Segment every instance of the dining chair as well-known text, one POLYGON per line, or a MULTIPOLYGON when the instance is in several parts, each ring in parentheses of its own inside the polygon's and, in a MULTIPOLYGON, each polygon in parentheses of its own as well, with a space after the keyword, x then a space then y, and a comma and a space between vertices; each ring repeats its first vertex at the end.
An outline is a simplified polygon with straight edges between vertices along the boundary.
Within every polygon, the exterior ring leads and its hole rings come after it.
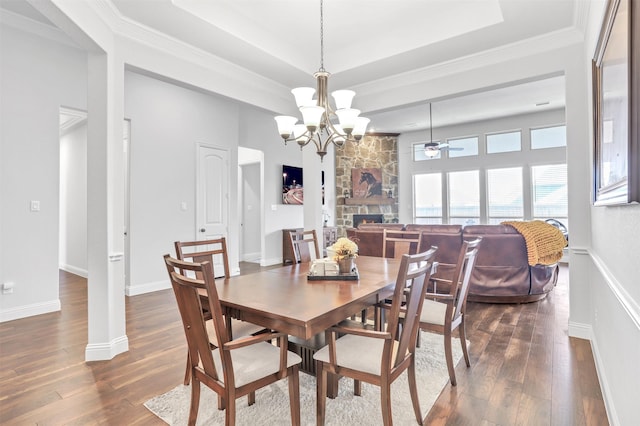
POLYGON ((390 391, 392 382, 407 370, 410 393, 416 419, 418 424, 423 424, 418 397, 415 373, 415 362, 414 355, 419 318, 436 249, 432 249, 426 252, 413 255, 403 254, 395 285, 393 301, 389 307, 388 321, 386 331, 378 331, 361 328, 337 326, 330 328, 326 333, 327 345, 314 354, 317 376, 317 425, 323 425, 325 421, 327 378, 328 373, 354 378, 354 394, 361 395, 361 381, 380 386, 383 425, 392 425, 392 412, 390 391), (404 313, 404 325, 399 327, 400 312, 404 313))
POLYGON ((444 336, 445 357, 452 387, 457 385, 452 354, 452 333, 457 327, 466 365, 470 368, 470 362, 467 348, 465 328, 465 312, 470 279, 475 262, 477 251, 482 239, 480 237, 470 241, 463 241, 457 263, 451 280, 436 278, 440 282, 446 282, 449 287, 449 294, 427 292, 425 301, 421 311, 419 326, 421 330, 438 332, 444 336))
MULTIPOLYGON (((205 261, 211 262, 214 276, 222 276, 226 279, 230 279, 230 273, 226 241, 225 236, 220 238, 207 240, 182 242, 177 240, 174 244, 177 259, 184 261, 190 261, 196 263, 201 263, 205 261), (213 265, 215 260, 219 260, 224 270, 224 274, 216 273, 213 265)), ((224 317, 228 334, 230 339, 256 334, 265 331, 264 327, 248 322, 235 319, 225 315, 224 317)), ((188 385, 190 381, 190 361, 187 356, 186 370, 185 373, 184 384, 188 385)), ((217 334, 212 331, 211 336, 213 346, 219 346, 217 339, 217 334)), ((211 319, 211 315, 207 310, 206 302, 204 308, 205 319, 211 319)), ((195 276, 199 279, 203 279, 203 276, 195 276)))
POLYGON ((383 257, 392 258, 400 258, 404 254, 416 254, 420 247, 422 239, 422 232, 418 231, 407 231, 388 229, 383 229, 383 257))
POLYGON ((188 424, 195 425, 199 407, 201 383, 210 388, 217 393, 225 411, 225 425, 235 425, 236 399, 248 394, 249 406, 254 404, 256 390, 283 379, 287 378, 290 404, 291 420, 293 425, 300 425, 299 365, 302 361, 298 355, 287 350, 287 335, 282 333, 265 333, 231 341, 224 322, 213 274, 212 262, 207 261, 200 263, 186 262, 172 258, 167 254, 164 259, 175 295, 181 317, 190 355, 191 399, 188 424), (210 313, 219 346, 212 349, 206 324, 205 311, 210 313), (202 291, 206 294, 207 310, 202 307, 203 300, 200 296, 202 291), (268 343, 273 339, 277 339, 278 346, 268 343), (197 278, 188 277, 190 271, 195 274, 197 278))
POLYGON ((321 258, 316 230, 313 230, 308 230, 300 232, 291 231, 289 234, 290 239, 293 250, 296 263, 309 262, 315 258, 311 258, 311 251, 310 247, 312 244, 316 260, 321 258))

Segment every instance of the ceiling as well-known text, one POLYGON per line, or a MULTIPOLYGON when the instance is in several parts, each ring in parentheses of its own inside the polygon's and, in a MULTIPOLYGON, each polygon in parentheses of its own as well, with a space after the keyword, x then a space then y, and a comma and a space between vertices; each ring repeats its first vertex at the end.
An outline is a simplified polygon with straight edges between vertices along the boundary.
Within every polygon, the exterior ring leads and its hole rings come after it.
MULTIPOLYGON (((578 29, 584 0, 324 0, 324 68, 332 74, 329 89, 349 88, 394 77, 417 70, 471 56, 555 32, 578 29)), ((315 85, 312 75, 321 65, 320 38, 320 0, 93 0, 105 5, 122 21, 177 40, 288 87, 315 85)), ((452 99, 432 99, 387 110, 367 111, 365 115, 373 120, 370 129, 381 132, 403 132, 428 128, 428 102, 433 101, 433 125, 438 126, 564 107, 564 80, 561 75, 540 80, 524 82, 515 86, 494 88, 452 99)), ((48 25, 53 25, 24 0, 0 0, 0 6, 8 11, 48 25)), ((359 107, 357 94, 353 106, 359 107)))

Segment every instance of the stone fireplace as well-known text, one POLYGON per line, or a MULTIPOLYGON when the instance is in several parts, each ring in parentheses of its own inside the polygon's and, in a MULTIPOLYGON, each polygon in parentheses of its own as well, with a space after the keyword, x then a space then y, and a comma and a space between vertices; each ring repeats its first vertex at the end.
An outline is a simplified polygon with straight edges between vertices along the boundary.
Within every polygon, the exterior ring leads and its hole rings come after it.
POLYGON ((382 216, 381 223, 387 223, 398 222, 398 165, 397 142, 398 134, 366 134, 358 143, 347 142, 342 148, 336 148, 336 224, 338 230, 338 236, 346 236, 346 228, 358 226, 355 219, 357 215, 373 215, 382 216), (352 172, 353 168, 381 168, 383 194, 389 194, 383 199, 361 199, 353 198, 352 189, 352 172))

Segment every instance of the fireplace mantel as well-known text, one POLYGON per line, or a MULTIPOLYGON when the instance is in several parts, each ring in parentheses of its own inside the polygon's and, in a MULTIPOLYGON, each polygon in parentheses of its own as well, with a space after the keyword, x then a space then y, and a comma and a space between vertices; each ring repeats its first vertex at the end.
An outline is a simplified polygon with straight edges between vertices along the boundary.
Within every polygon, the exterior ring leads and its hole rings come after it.
POLYGON ((355 205, 391 205, 396 203, 396 200, 393 198, 345 198, 343 197, 338 199, 338 204, 355 205))

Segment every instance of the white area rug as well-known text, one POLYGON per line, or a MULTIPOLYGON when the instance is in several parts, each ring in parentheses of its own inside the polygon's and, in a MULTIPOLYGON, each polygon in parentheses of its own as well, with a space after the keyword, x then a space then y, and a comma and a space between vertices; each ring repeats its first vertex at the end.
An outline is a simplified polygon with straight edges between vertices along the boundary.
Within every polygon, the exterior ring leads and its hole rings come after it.
MULTIPOLYGON (((353 396, 353 380, 346 378, 341 378, 339 386, 339 396, 335 399, 327 399, 326 414, 326 425, 346 426, 351 425, 382 425, 379 388, 362 382, 362 397, 353 396)), ((421 347, 416 350, 416 369, 419 397, 423 418, 427 414, 443 388, 449 381, 444 354, 443 336, 430 333, 421 332, 421 347)), ((237 425, 266 426, 291 424, 287 381, 281 381, 256 392, 256 404, 248 407, 245 396, 237 401, 237 425)), ((171 425, 187 425, 190 402, 190 386, 180 385, 170 391, 148 400, 144 405, 159 418, 171 425)), ((391 386, 393 424, 402 425, 416 424, 409 391, 406 371, 391 386)), ((301 421, 302 425, 315 425, 315 411, 316 397, 315 378, 305 373, 300 372, 301 421)), ((202 385, 197 425, 224 425, 224 412, 217 409, 217 395, 207 387, 202 385)), ((462 356, 459 340, 454 338, 452 344, 455 365, 462 356)))

